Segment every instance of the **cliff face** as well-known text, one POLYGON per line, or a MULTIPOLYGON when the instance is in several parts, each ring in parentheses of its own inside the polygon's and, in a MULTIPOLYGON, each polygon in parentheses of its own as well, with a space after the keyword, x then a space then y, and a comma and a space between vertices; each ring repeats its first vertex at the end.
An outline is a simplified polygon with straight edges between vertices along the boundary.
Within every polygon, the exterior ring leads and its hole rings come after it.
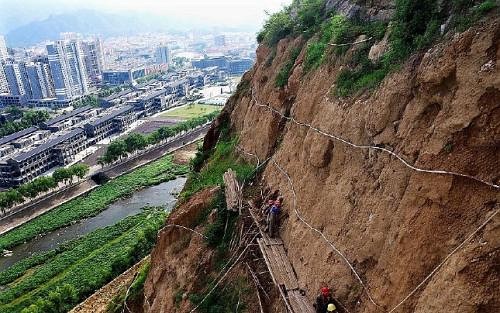
MULTIPOLYGON (((410 59, 400 70, 388 76, 377 90, 344 100, 334 97, 331 92, 344 60, 333 57, 318 69, 309 73, 303 71, 304 48, 295 63, 287 86, 283 89, 275 88, 274 79, 295 47, 305 47, 303 39, 284 39, 279 42, 275 53, 263 44, 258 48, 256 66, 244 76, 237 94, 230 99, 222 115, 207 136, 204 145, 208 150, 216 141, 221 124, 227 117, 232 133, 239 137, 239 147, 263 160, 271 157, 260 177, 261 184, 281 193, 285 198, 281 235, 301 285, 311 301, 323 283, 332 286, 335 295, 353 312, 413 312, 497 312, 500 308, 500 272, 500 216, 495 216, 455 253, 449 254, 484 223, 491 214, 499 210, 500 193, 483 182, 500 182, 500 75, 497 64, 500 54, 500 18, 492 18, 467 31, 459 34, 410 59), (420 172, 409 167, 464 173, 477 179, 444 174, 420 172), (407 165, 386 151, 392 151, 407 161, 407 165), (280 114, 293 117, 294 121, 281 118, 280 114), (388 150, 368 149, 367 145, 388 150)), ((145 287, 146 312, 170 312, 174 306, 172 298, 177 281, 188 286, 207 258, 198 238, 187 246, 181 265, 169 249, 175 230, 166 230, 159 235, 158 243, 152 255, 152 269, 145 287)))
MULTIPOLYGON (((304 75, 302 63, 305 51, 297 58, 286 89, 276 89, 273 80, 293 49, 302 45, 301 39, 284 39, 278 44, 276 56, 270 66, 268 60, 271 50, 261 45, 257 52, 257 65, 243 78, 249 81, 249 91, 236 97, 228 105, 232 110, 230 118, 232 127, 240 139, 240 147, 262 159, 273 156, 263 173, 263 183, 285 195, 285 218, 281 234, 299 279, 311 298, 323 282, 333 286, 336 295, 347 303, 352 312, 376 312, 377 308, 369 301, 360 283, 343 259, 316 233, 300 220, 294 209, 292 192, 286 176, 277 166, 284 170, 293 183, 298 211, 308 223, 322 232, 345 256, 353 266, 376 303, 388 310, 396 306, 421 283, 442 260, 497 209, 500 198, 498 190, 472 179, 448 175, 422 173, 412 170, 396 158, 382 151, 354 147, 305 126, 283 119, 263 105, 267 105, 282 114, 358 145, 374 145, 387 148, 419 168, 445 170, 467 174, 489 182, 500 182, 500 74, 496 65, 500 52, 500 21, 497 17, 456 36, 411 59, 397 72, 390 75, 376 91, 348 100, 340 100, 332 96, 332 88, 343 61, 334 59, 315 71, 304 75)), ((500 219, 496 217, 470 241, 459 250, 398 308, 400 312, 492 312, 500 307, 499 293, 500 219)))

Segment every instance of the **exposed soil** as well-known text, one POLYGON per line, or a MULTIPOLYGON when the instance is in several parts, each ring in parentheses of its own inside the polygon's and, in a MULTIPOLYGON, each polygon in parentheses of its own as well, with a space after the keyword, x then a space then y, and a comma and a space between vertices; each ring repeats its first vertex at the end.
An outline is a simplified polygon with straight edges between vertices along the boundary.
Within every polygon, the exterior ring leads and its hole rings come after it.
MULTIPOLYGON (((232 134, 238 137, 240 149, 257 155, 261 161, 271 157, 256 184, 285 196, 280 234, 299 281, 311 303, 322 285, 330 285, 336 297, 353 313, 390 312, 411 312, 490 313, 500 311, 500 214, 479 229, 488 217, 500 210, 500 192, 483 182, 498 184, 500 177, 500 76, 497 64, 500 54, 500 19, 497 15, 411 58, 399 71, 388 76, 377 90, 340 100, 331 94, 343 61, 333 56, 317 70, 304 74, 302 63, 307 45, 302 38, 281 40, 277 46, 276 55, 269 64, 268 59, 274 52, 264 45, 258 46, 256 66, 242 77, 242 82, 206 135, 203 148, 209 151, 216 143, 224 123, 230 122, 232 134), (258 104, 271 107, 277 111, 355 144, 382 147, 397 154, 418 168, 451 171, 473 176, 479 180, 453 175, 415 171, 384 151, 356 147, 324 135, 306 126, 294 124, 258 104), (288 60, 291 49, 302 47, 286 88, 278 89, 274 86, 275 76, 288 60), (341 258, 332 245, 346 257, 341 258), (379 307, 369 301, 368 293, 379 307), (360 277, 355 276, 348 263, 360 277)), ((153 265, 146 286, 147 312, 189 312, 190 305, 185 301, 177 308, 173 306, 173 297, 180 289, 193 291, 212 255, 197 236, 177 234, 171 230, 162 232, 152 257, 153 265)), ((275 294, 265 308, 269 312, 279 312, 283 308, 275 294)), ((196 205, 187 203, 179 212, 195 210, 196 205)), ((199 194, 193 201, 200 203, 210 195, 199 194)), ((254 164, 257 158, 241 154, 254 164)))

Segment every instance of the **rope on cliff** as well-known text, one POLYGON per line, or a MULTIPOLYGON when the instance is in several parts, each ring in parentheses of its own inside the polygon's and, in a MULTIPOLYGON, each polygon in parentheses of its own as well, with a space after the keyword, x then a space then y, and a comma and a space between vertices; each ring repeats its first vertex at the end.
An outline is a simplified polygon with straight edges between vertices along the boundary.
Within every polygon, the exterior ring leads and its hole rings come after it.
POLYGON ((500 209, 498 209, 495 211, 473 232, 463 241, 444 258, 442 262, 437 265, 422 282, 415 287, 405 298, 387 313, 392 313, 412 296, 416 292, 446 263, 450 257, 454 254, 459 250, 469 241, 482 229, 500 212, 500 209))
MULTIPOLYGON (((376 303, 369 292, 368 288, 347 258, 321 231, 314 227, 305 220, 297 209, 297 197, 293 183, 293 182, 289 174, 274 160, 271 161, 275 166, 286 178, 293 196, 293 206, 294 212, 301 222, 313 231, 320 235, 325 242, 329 244, 332 248, 344 261, 355 275, 357 279, 362 286, 371 303, 381 310, 391 313, 395 311, 421 288, 450 258, 478 233, 482 229, 500 212, 499 208, 491 214, 486 220, 449 253, 416 287, 394 307, 388 311, 386 311, 383 307, 376 303)), ((256 155, 248 152, 241 148, 237 148, 241 151, 249 155, 253 155, 258 159, 256 155)), ((344 305, 340 303, 344 308, 348 312, 344 305)))
MULTIPOLYGON (((456 176, 471 179, 496 189, 500 189, 500 185, 466 174, 456 172, 441 170, 437 170, 421 168, 411 164, 402 157, 392 151, 382 147, 356 144, 336 135, 327 133, 318 128, 306 123, 298 121, 291 116, 286 116, 269 105, 260 104, 255 97, 255 91, 252 87, 252 99, 255 105, 265 108, 285 119, 294 123, 299 126, 310 128, 320 134, 341 142, 352 147, 362 149, 371 149, 385 152, 396 158, 407 167, 417 172, 442 175, 456 176)), ((276 167, 287 177, 288 181, 292 188, 292 192, 294 196, 294 212, 300 220, 312 230, 318 233, 332 248, 337 253, 338 253, 351 269, 362 286, 371 303, 377 307, 385 311, 382 307, 375 302, 371 296, 368 289, 349 261, 321 231, 315 228, 305 221, 299 213, 296 207, 296 194, 290 176, 273 160, 276 167)), ((495 212, 478 228, 448 255, 414 290, 392 309, 387 313, 391 313, 404 303, 408 299, 431 277, 445 264, 448 259, 489 222, 492 218, 498 214, 500 209, 495 212)), ((259 163, 259 158, 254 154, 259 163)), ((251 154, 245 151, 250 156, 251 154)))
POLYGON ((370 41, 374 38, 373 37, 369 37, 369 38, 362 40, 350 43, 343 43, 339 44, 331 43, 327 44, 330 46, 336 46, 334 47, 344 46, 355 45, 370 41))
MULTIPOLYGON (((314 227, 308 222, 304 218, 298 210, 297 207, 297 197, 293 183, 292 179, 286 171, 274 160, 271 161, 275 166, 286 178, 293 196, 293 209, 295 214, 300 221, 304 224, 311 230, 317 233, 325 242, 329 244, 332 249, 340 256, 349 267, 363 288, 371 303, 382 310, 382 307, 375 302, 371 295, 368 291, 368 288, 361 278, 357 272, 354 267, 347 258, 321 231, 314 227)), ((348 313, 347 308, 344 308, 348 313)))
POLYGON ((273 108, 269 105, 264 105, 259 103, 256 99, 254 95, 254 90, 252 90, 252 98, 255 104, 260 107, 266 108, 272 112, 287 120, 291 121, 297 125, 309 128, 315 131, 320 134, 341 142, 352 147, 362 149, 370 149, 382 151, 387 153, 396 158, 407 167, 417 172, 427 173, 432 174, 456 176, 471 179, 494 188, 496 189, 500 189, 500 185, 492 183, 477 177, 466 174, 456 172, 441 170, 437 170, 421 168, 411 164, 402 157, 390 150, 385 148, 376 146, 368 145, 362 145, 353 143, 339 136, 332 134, 330 134, 318 128, 306 123, 298 121, 294 118, 290 116, 286 116, 277 110, 273 108))
POLYGON ((181 225, 173 224, 168 224, 163 227, 163 229, 164 229, 168 227, 175 227, 190 231, 206 239, 207 237, 203 234, 195 230, 181 225))

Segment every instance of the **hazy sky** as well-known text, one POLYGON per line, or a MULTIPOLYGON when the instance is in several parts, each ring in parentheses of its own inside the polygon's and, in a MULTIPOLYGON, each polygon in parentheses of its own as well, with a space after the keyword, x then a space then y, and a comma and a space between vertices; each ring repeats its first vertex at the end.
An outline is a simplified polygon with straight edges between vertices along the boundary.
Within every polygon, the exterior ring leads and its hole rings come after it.
POLYGON ((142 12, 168 16, 172 15, 184 19, 201 19, 208 22, 223 25, 233 24, 242 25, 261 25, 265 17, 264 11, 274 12, 280 9, 283 4, 288 4, 292 0, 0 0, 0 29, 6 30, 13 27, 28 23, 34 20, 41 20, 46 18, 51 14, 57 14, 74 11, 80 9, 94 9, 110 13, 133 12, 141 13, 142 12))

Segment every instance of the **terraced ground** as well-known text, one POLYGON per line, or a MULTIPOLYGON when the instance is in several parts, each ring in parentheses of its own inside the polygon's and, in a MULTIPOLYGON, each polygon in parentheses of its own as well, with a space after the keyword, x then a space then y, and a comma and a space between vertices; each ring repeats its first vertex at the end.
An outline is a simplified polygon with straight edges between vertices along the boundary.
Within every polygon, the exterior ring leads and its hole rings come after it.
POLYGON ((0 283, 2 287, 0 294, 0 312, 8 313, 15 312, 48 312, 50 307, 59 307, 54 312, 65 311, 59 309, 71 307, 91 294, 149 253, 155 241, 157 232, 163 224, 167 214, 162 208, 148 208, 141 213, 127 218, 112 226, 97 230, 85 236, 62 245, 55 250, 33 256, 18 263, 0 274, 0 283), (74 292, 72 297, 58 297, 53 292, 67 286, 74 292))

